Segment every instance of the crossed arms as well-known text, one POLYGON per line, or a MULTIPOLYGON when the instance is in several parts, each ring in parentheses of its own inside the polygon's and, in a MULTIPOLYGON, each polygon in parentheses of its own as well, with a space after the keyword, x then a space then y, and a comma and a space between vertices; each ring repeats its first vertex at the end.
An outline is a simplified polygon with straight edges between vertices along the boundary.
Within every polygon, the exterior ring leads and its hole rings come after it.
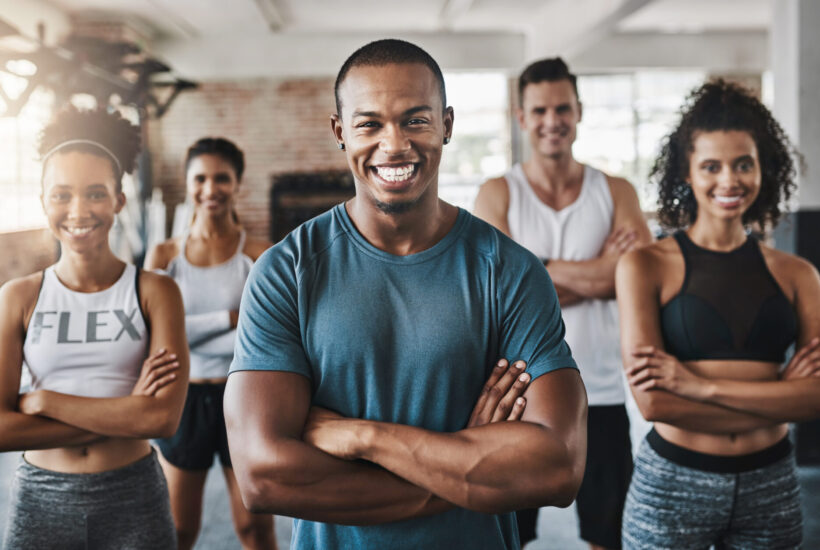
POLYGON ((621 259, 617 269, 617 291, 621 322, 622 354, 628 380, 637 404, 646 420, 663 422, 686 430, 715 434, 735 434, 784 423, 820 417, 820 337, 820 316, 817 306, 820 301, 820 280, 815 269, 805 261, 782 253, 776 253, 778 261, 788 264, 782 271, 793 277, 787 284, 792 288, 799 329, 797 345, 799 350, 777 380, 760 381, 705 378, 696 374, 673 356, 665 352, 659 324, 660 304, 661 242, 649 248, 632 252, 621 259))
POLYGON ((586 396, 577 370, 566 368, 538 377, 525 391, 526 408, 520 421, 476 424, 454 433, 440 433, 398 424, 345 418, 331 412, 311 407, 311 387, 308 378, 291 372, 239 371, 230 375, 225 394, 225 415, 234 468, 245 505, 250 511, 275 513, 317 521, 354 525, 378 524, 442 512, 454 506, 490 513, 544 505, 568 506, 573 500, 583 475, 586 445, 586 396))
POLYGON ((144 438, 172 435, 179 421, 187 387, 188 357, 184 335, 177 329, 183 321, 182 301, 178 290, 171 279, 143 272, 141 281, 144 311, 151 324, 150 356, 145 362, 135 388, 129 396, 113 398, 89 398, 42 390, 18 396, 20 382, 26 311, 35 301, 40 279, 27 278, 10 282, 0 290, 0 451, 45 449, 89 444, 106 436, 144 438))
MULTIPOLYGON (((613 201, 613 220, 610 234, 597 257, 581 261, 573 261, 550 258, 547 267, 562 307, 577 303, 585 299, 599 298, 604 299, 615 298, 615 269, 618 260, 623 253, 651 242, 652 238, 642 213, 636 192, 629 182, 621 178, 607 177, 613 201)), ((509 210, 509 191, 506 180, 502 177, 487 181, 480 189, 475 202, 474 214, 491 224, 510 237, 508 220, 509 210)))

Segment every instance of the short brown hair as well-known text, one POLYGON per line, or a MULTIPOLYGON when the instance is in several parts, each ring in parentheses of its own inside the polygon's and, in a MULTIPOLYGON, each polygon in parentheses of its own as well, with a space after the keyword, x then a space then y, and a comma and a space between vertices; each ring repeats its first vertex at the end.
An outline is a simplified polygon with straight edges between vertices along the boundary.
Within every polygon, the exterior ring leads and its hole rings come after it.
POLYGON ((519 77, 518 83, 519 105, 523 106, 523 92, 527 85, 546 81, 551 82, 563 80, 568 80, 571 84, 578 100, 577 80, 576 75, 570 72, 565 62, 559 57, 537 60, 526 67, 519 77))

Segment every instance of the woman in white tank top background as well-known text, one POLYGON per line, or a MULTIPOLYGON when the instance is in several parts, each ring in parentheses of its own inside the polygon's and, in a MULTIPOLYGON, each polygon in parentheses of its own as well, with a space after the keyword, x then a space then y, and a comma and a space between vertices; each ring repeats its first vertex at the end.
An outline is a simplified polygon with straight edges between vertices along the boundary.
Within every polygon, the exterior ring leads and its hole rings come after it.
POLYGON ((244 284, 253 262, 270 246, 269 242, 248 238, 239 224, 234 205, 244 169, 244 156, 235 144, 223 138, 201 138, 188 149, 185 162, 186 180, 188 196, 194 207, 194 220, 185 235, 167 241, 149 251, 145 268, 162 270, 175 279, 182 293, 186 314, 186 329, 191 355, 191 377, 181 423, 175 435, 156 442, 161 452, 161 463, 168 482, 172 509, 180 549, 192 548, 200 529, 204 484, 215 455, 219 456, 227 486, 235 529, 244 548, 275 549, 273 516, 248 512, 242 502, 229 456, 222 405, 222 398, 233 351, 239 304, 244 284))
POLYGON ((120 183, 123 173, 132 172, 140 145, 140 130, 115 113, 65 109, 42 131, 40 149, 43 158, 42 203, 51 231, 60 242, 61 256, 57 263, 41 272, 7 282, 0 290, 0 451, 25 450, 12 487, 11 511, 3 548, 173 548, 175 542, 165 483, 148 439, 173 434, 181 414, 188 372, 188 350, 182 327, 184 313, 179 291, 169 277, 143 272, 117 258, 109 248, 108 233, 125 200, 120 183), (18 397, 23 363, 32 375, 32 391, 18 397))

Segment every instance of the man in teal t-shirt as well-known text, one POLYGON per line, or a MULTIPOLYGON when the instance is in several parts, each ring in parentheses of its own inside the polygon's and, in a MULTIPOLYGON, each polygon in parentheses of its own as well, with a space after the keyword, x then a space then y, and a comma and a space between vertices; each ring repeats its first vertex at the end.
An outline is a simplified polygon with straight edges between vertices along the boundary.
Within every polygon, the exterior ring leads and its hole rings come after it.
POLYGON ((249 277, 241 304, 236 351, 224 398, 232 460, 244 500, 251 510, 294 516, 293 549, 519 548, 513 509, 571 503, 584 470, 586 395, 567 344, 555 291, 545 270, 533 255, 479 219, 438 199, 438 168, 443 146, 451 137, 454 111, 446 106, 443 78, 437 64, 420 48, 398 40, 383 40, 361 48, 343 65, 336 82, 337 114, 331 117, 335 138, 345 152, 356 183, 356 197, 303 225, 259 258, 249 277), (522 421, 475 424, 469 416, 499 358, 525 362, 530 381, 522 421))

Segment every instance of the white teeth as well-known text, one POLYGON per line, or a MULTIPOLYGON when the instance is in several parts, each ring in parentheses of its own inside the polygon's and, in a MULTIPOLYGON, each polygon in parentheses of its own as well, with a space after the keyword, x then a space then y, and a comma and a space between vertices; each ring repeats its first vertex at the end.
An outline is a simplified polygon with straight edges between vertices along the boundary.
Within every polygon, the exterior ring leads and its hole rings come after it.
POLYGON ((376 167, 379 177, 387 181, 396 182, 406 181, 412 176, 415 170, 415 164, 409 164, 401 167, 376 167))
POLYGON ((87 227, 66 227, 65 230, 74 235, 85 235, 95 228, 92 225, 87 227))
POLYGON ((716 195, 715 198, 716 201, 723 204, 730 204, 741 201, 742 196, 738 195, 739 196, 722 196, 716 195))

